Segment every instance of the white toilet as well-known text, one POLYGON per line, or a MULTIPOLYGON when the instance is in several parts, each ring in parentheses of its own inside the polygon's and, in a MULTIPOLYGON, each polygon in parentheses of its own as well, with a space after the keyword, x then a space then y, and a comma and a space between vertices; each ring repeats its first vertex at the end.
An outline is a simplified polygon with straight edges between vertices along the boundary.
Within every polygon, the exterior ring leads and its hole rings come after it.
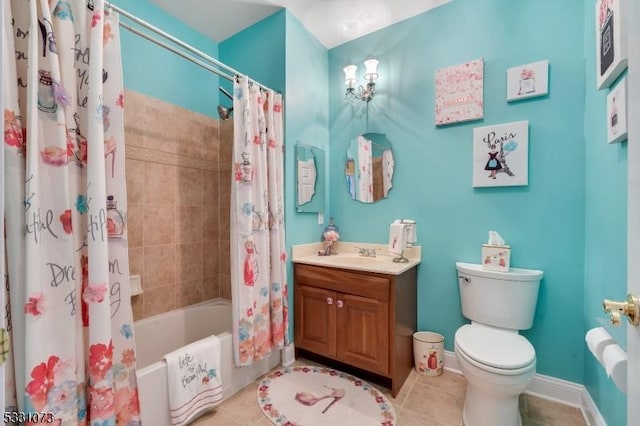
POLYGON ((455 352, 461 371, 468 382, 463 411, 464 426, 518 426, 522 425, 519 411, 519 396, 526 388, 535 374, 536 357, 534 347, 517 331, 531 328, 533 321, 542 271, 512 268, 507 272, 484 271, 481 265, 456 262, 463 315, 473 322, 459 328, 455 334, 455 352))

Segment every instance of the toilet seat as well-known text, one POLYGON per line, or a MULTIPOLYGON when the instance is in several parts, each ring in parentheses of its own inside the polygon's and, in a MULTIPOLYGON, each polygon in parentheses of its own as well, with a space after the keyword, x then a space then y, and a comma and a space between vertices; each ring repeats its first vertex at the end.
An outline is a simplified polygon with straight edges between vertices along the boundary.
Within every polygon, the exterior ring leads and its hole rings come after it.
POLYGON ((519 334, 475 324, 473 325, 464 325, 457 330, 455 336, 455 345, 459 352, 471 363, 484 370, 504 375, 515 375, 523 373, 535 367, 535 350, 529 341, 519 334))

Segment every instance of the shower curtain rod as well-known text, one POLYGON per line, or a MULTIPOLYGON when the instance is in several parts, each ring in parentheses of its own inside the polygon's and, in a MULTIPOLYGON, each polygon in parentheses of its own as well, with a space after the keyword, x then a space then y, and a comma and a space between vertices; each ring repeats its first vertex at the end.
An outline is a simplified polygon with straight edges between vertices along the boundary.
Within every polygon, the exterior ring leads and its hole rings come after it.
MULTIPOLYGON (((197 65, 222 77, 232 82, 235 76, 239 76, 243 74, 231 67, 221 62, 188 44, 117 6, 108 1, 105 1, 106 7, 114 11, 154 33, 159 35, 218 67, 222 68, 234 74, 230 75, 200 60, 195 58, 172 46, 154 38, 148 34, 122 21, 119 22, 122 27, 152 42, 157 45, 166 49, 192 62, 197 65)), ((253 83, 266 90, 272 90, 267 86, 260 83, 253 79, 249 78, 249 82, 253 83)))

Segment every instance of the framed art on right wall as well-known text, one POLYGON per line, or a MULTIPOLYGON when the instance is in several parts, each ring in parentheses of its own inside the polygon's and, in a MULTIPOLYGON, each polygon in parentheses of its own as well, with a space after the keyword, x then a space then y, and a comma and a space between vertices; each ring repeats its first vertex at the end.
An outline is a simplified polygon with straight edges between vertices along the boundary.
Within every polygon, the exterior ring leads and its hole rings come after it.
POLYGON ((613 82, 627 66, 627 57, 626 5, 626 0, 596 0, 595 6, 596 20, 596 63, 597 87, 599 90, 608 88, 613 82))

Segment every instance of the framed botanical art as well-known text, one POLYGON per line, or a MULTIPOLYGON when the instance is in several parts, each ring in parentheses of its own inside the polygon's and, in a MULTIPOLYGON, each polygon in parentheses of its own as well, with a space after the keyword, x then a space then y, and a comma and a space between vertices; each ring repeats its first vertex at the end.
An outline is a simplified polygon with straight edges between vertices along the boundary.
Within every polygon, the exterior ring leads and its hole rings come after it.
POLYGON ((547 60, 537 62, 510 68, 507 71, 507 101, 512 101, 541 96, 548 94, 548 75, 549 64, 547 60))
POLYGON ((473 133, 473 187, 518 186, 528 186, 528 120, 509 123, 474 128, 473 133))
POLYGON ((435 125, 439 126, 461 122, 483 119, 483 74, 484 62, 482 58, 473 61, 437 70, 435 78, 435 125))
POLYGON ((627 34, 626 27, 627 23, 626 8, 626 0, 596 0, 595 6, 596 20, 596 62, 597 88, 600 89, 608 88, 611 84, 627 66, 627 34))
POLYGON ((607 137, 608 143, 614 143, 621 142, 627 139, 628 134, 627 125, 627 79, 625 77, 611 90, 607 97, 607 137))

